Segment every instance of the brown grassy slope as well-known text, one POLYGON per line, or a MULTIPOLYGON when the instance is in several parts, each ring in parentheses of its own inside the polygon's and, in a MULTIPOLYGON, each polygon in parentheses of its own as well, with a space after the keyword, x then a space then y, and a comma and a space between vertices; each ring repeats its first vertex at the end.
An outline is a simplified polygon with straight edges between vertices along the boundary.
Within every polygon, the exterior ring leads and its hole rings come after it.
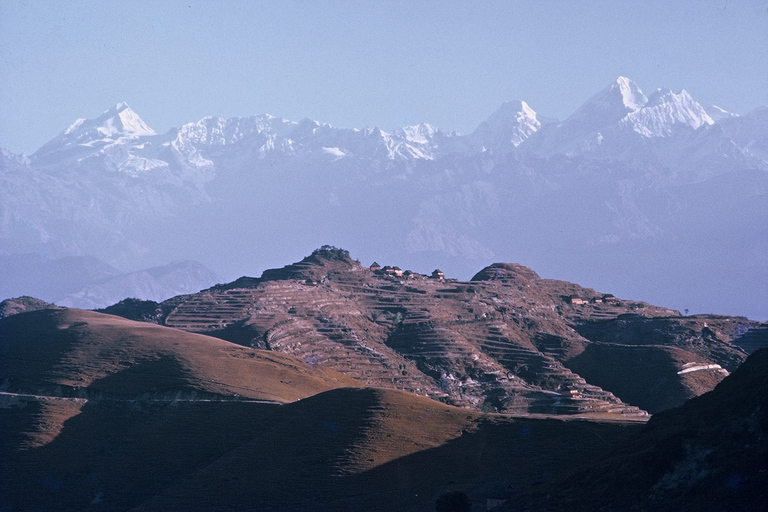
POLYGON ((688 401, 683 406, 659 413, 651 419, 641 432, 586 469, 525 494, 506 506, 502 510, 554 511, 637 510, 670 511, 742 511, 763 510, 768 499, 768 350, 763 349, 752 354, 743 365, 711 391, 688 401))
POLYGON ((452 407, 395 390, 365 388, 333 390, 280 408, 281 419, 261 435, 140 506, 135 510, 264 510, 339 511, 432 510, 437 497, 449 490, 460 489, 468 492, 476 504, 484 506, 486 498, 504 495, 570 467, 587 462, 611 443, 625 438, 640 427, 638 423, 520 418, 483 414, 452 407))
POLYGON ((43 446, 56 438, 61 432, 66 421, 79 413, 88 400, 65 398, 43 398, 0 394, 0 442, 4 450, 23 450, 43 446))
POLYGON ((77 395, 133 398, 145 394, 193 393, 229 397, 236 395, 249 398, 288 402, 339 386, 356 385, 355 381, 332 370, 313 370, 291 356, 243 347, 219 339, 93 312, 71 309, 36 311, 14 315, 0 321, 0 378, 7 390, 45 394, 77 395))

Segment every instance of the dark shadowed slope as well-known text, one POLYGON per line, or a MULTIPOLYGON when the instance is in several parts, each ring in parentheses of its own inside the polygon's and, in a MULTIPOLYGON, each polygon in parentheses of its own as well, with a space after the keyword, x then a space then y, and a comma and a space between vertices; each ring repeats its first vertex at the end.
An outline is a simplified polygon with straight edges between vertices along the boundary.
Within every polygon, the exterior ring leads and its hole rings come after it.
MULTIPOLYGON (((78 413, 66 421, 57 435, 43 444, 22 444, 17 435, 1 436, 3 462, 0 484, 0 505, 15 510, 73 510, 104 511, 121 510, 222 511, 240 510, 269 511, 385 511, 432 510, 437 497, 454 488, 468 492, 476 504, 483 507, 487 498, 503 497, 532 483, 588 461, 611 445, 638 431, 643 423, 524 418, 485 414, 459 409, 397 390, 340 388, 283 406, 241 402, 121 402, 106 400, 77 405, 78 413)), ((14 407, 0 408, 0 424, 12 433, 40 429, 57 414, 67 413, 70 403, 28 399, 14 407)))
POLYGON ((577 510, 718 511, 723 510, 744 511, 763 510, 768 500, 768 350, 759 350, 750 356, 738 370, 724 380, 712 391, 686 402, 683 406, 654 415, 640 433, 585 470, 556 481, 513 501, 504 510, 554 511, 577 510))
POLYGON ((91 505, 117 511, 152 495, 186 472, 201 467, 256 435, 277 405, 340 386, 355 386, 359 383, 329 369, 313 369, 290 356, 238 346, 219 339, 93 312, 70 309, 49 309, 16 314, 0 321, 0 459, 0 510, 82 510, 91 505))
POLYGON ((458 409, 400 391, 368 388, 334 390, 280 408, 281 419, 261 435, 142 505, 136 510, 158 510, 351 511, 432 510, 437 497, 450 490, 459 489, 469 493, 475 503, 483 506, 487 498, 509 493, 566 467, 586 462, 613 442, 625 438, 641 424, 622 422, 606 423, 570 420, 519 418, 484 414, 458 409))

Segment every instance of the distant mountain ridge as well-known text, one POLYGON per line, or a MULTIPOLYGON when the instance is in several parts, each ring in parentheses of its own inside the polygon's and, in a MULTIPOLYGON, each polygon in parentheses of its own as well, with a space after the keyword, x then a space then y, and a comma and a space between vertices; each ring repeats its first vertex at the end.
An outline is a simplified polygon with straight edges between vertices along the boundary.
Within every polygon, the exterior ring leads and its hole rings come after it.
MULTIPOLYGON (((91 158, 96 154, 107 157, 121 171, 133 174, 171 165, 170 157, 180 158, 183 166, 196 167, 216 166, 216 158, 208 159, 232 151, 247 151, 250 157, 263 159, 272 156, 294 156, 310 154, 315 158, 370 158, 388 160, 431 160, 453 154, 468 156, 485 149, 513 150, 542 155, 560 151, 559 147, 544 149, 537 143, 526 142, 555 136, 558 146, 570 147, 572 152, 589 152, 604 143, 605 132, 633 132, 644 139, 667 138, 719 124, 746 124, 742 118, 753 119, 759 110, 742 117, 715 107, 717 123, 685 89, 676 94, 668 88, 658 88, 647 98, 635 82, 625 77, 621 77, 591 98, 563 122, 541 122, 536 112, 524 101, 507 101, 473 132, 467 135, 444 131, 425 123, 396 129, 389 133, 377 128, 350 129, 338 128, 308 119, 297 122, 274 117, 268 114, 236 118, 208 117, 158 135, 125 103, 120 103, 92 120, 80 119, 30 156, 31 166, 62 165, 62 155, 77 156, 76 162, 70 161, 70 165, 81 165, 84 155, 91 158)), ((766 146, 752 143, 740 147, 758 167, 765 168, 768 163, 765 157, 766 146)))
POLYGON ((159 301, 185 293, 192 293, 211 286, 222 280, 219 276, 198 262, 190 261, 174 262, 166 265, 124 273, 92 257, 69 257, 50 260, 32 255, 0 256, 0 272, 7 277, 0 285, 0 296, 11 297, 17 295, 17 290, 24 290, 30 295, 43 298, 60 306, 93 309, 108 306, 128 297, 159 301))
POLYGON ((230 279, 283 260, 326 241, 390 256, 415 268, 437 262, 451 273, 468 277, 480 260, 520 260, 550 275, 561 275, 676 307, 768 318, 768 292, 754 284, 768 280, 768 195, 768 109, 740 116, 697 103, 687 92, 661 88, 646 96, 635 82, 620 76, 562 122, 542 118, 524 101, 506 102, 471 134, 463 135, 423 124, 393 130, 336 128, 313 120, 290 121, 265 114, 239 118, 208 117, 158 135, 126 104, 121 102, 92 120, 80 119, 30 156, 0 154, 0 252, 95 257, 126 273, 180 259, 195 259, 230 279))

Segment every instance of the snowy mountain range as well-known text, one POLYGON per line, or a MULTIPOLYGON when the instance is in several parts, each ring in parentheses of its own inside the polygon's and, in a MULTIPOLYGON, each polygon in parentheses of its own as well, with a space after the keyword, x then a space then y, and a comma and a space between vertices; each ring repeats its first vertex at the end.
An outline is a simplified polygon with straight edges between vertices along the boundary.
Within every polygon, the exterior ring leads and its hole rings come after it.
MULTIPOLYGON (((519 261, 546 276, 563 278, 672 307, 768 318, 768 199, 768 107, 741 116, 697 103, 687 92, 660 88, 646 96, 635 82, 620 76, 563 121, 542 118, 524 101, 507 101, 471 134, 463 135, 423 124, 384 131, 378 128, 343 129, 307 119, 296 122, 265 115, 240 118, 208 117, 158 135, 124 102, 93 119, 79 119, 32 155, 0 154, 0 259, 28 253, 52 260, 73 256, 90 256, 128 273, 182 259, 195 259, 229 279, 293 260, 326 243, 343 246, 359 257, 386 254, 396 264, 426 271, 437 265, 457 277, 467 277, 490 261, 519 261)), ((24 290, 5 290, 6 294, 24 294, 24 290)))

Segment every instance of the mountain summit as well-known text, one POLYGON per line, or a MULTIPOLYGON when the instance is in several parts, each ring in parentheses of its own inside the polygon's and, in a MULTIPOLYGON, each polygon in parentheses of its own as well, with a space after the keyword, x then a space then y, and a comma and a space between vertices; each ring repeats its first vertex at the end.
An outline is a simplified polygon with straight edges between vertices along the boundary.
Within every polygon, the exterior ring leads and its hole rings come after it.
POLYGON ((59 135, 47 143, 30 157, 35 161, 41 163, 53 163, 60 156, 53 156, 60 153, 68 154, 74 151, 80 153, 89 150, 102 149, 106 146, 120 142, 132 141, 141 137, 156 136, 156 132, 152 129, 125 103, 121 102, 103 112, 100 116, 93 119, 78 119, 59 135))
POLYGON ((103 112, 100 116, 93 119, 78 119, 57 137, 42 147, 35 155, 41 154, 48 146, 77 144, 88 145, 98 141, 115 141, 122 138, 134 139, 143 136, 157 135, 126 103, 122 102, 103 112))
POLYGON ((710 117, 704 108, 692 98, 688 92, 684 90, 677 94, 666 88, 660 88, 654 92, 643 107, 628 114, 619 123, 624 127, 628 127, 644 137, 669 137, 675 129, 681 126, 685 126, 695 130, 703 126, 714 124, 714 120, 710 117))
POLYGON ((610 124, 618 122, 628 114, 637 111, 649 101, 635 82, 621 75, 618 79, 592 97, 562 123, 572 131, 589 132, 600 129, 610 124))
POLYGON ((542 125, 535 112, 526 102, 518 100, 506 102, 484 122, 479 125, 470 137, 475 145, 481 148, 501 147, 506 146, 518 147, 531 136, 541 129, 542 125))

